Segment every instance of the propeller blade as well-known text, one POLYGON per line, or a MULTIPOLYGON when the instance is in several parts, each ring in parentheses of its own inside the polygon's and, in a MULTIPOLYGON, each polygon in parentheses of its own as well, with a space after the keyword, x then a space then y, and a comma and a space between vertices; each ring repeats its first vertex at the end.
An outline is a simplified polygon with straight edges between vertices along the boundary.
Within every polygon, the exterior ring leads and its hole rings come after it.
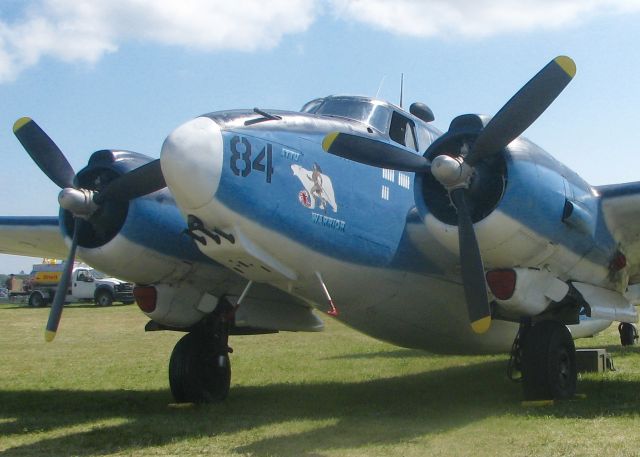
POLYGON ((95 195, 94 200, 95 204, 100 204, 108 200, 120 200, 127 201, 157 191, 167 186, 161 169, 160 160, 156 159, 121 176, 108 183, 104 190, 95 195))
POLYGON ((426 158, 422 156, 412 153, 407 150, 379 140, 356 135, 338 132, 332 132, 327 134, 322 143, 323 149, 328 153, 357 162, 381 168, 418 173, 428 171, 430 166, 426 158))
POLYGON ((560 56, 550 62, 529 81, 500 109, 483 130, 476 140, 470 153, 464 160, 468 165, 473 166, 485 158, 503 149, 512 141, 526 130, 551 104, 569 83, 576 73, 576 65, 570 57, 560 56))
POLYGON ((464 289, 472 330, 479 334, 484 333, 489 329, 491 322, 491 316, 486 287, 484 268, 473 225, 466 201, 466 189, 459 188, 451 191, 451 197, 457 210, 458 218, 458 224, 460 259, 462 277, 464 289))
POLYGON ((62 312, 64 307, 64 303, 69 285, 74 264, 76 250, 78 242, 78 237, 81 220, 77 217, 75 220, 74 229, 71 246, 68 257, 65 264, 65 268, 54 297, 46 327, 45 338, 46 342, 51 342, 55 338, 62 312))
POLYGON ((57 185, 61 188, 65 188, 74 187, 73 181, 75 176, 75 172, 67 160, 62 152, 49 136, 31 119, 26 116, 17 120, 14 124, 13 130, 15 135, 27 152, 42 171, 57 185))

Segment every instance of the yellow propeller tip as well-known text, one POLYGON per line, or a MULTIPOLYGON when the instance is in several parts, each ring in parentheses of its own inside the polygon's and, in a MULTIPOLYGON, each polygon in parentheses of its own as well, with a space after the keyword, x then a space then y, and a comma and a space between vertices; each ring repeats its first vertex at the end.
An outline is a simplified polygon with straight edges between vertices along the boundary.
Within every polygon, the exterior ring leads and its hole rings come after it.
POLYGON ((478 334, 482 334, 486 332, 489 328, 491 323, 491 316, 487 316, 482 318, 471 323, 472 330, 476 333, 478 334))
POLYGON ((340 132, 332 132, 328 134, 327 134, 323 140, 322 145, 322 146, 325 151, 329 151, 333 143, 338 136, 340 132))
POLYGON ((570 57, 564 56, 560 56, 553 60, 562 68, 564 72, 572 78, 576 75, 576 66, 574 61, 570 57))
POLYGON ((54 339, 56 335, 56 332, 54 331, 46 330, 45 333, 45 341, 48 342, 52 342, 54 339))
POLYGON ((32 121, 32 119, 28 117, 23 117, 19 119, 14 123, 13 130, 14 133, 18 131, 20 129, 26 124, 31 121, 32 121))

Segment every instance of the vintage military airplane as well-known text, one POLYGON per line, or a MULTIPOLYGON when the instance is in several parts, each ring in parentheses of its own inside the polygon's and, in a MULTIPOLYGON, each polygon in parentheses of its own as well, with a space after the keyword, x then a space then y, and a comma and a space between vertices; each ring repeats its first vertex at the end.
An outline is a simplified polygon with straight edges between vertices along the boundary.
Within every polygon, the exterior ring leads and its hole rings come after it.
MULTIPOLYGON (((22 118, 13 126, 16 136, 39 167, 61 189, 59 217, 5 217, 0 220, 0 252, 74 259, 76 254, 96 268, 136 283, 135 295, 139 307, 150 319, 145 330, 178 330, 188 332, 176 345, 169 363, 170 388, 177 401, 223 400, 230 386, 229 335, 287 331, 320 331, 324 324, 311 310, 322 309, 361 332, 398 345, 445 353, 507 352, 512 346, 527 398, 567 398, 574 394, 576 383, 575 350, 568 324, 580 331, 580 311, 601 322, 636 323, 638 314, 624 291, 640 280, 640 183, 592 187, 533 143, 520 136, 555 99, 575 75, 574 61, 564 55, 553 60, 516 93, 494 117, 466 114, 455 118, 444 134, 432 126, 433 114, 426 105, 414 102, 409 111, 369 97, 331 96, 310 101, 300 112, 252 110, 221 111, 200 116, 175 129, 164 142, 159 160, 130 151, 103 150, 93 153, 86 167, 76 174, 54 142, 30 118, 22 118)), ((53 299, 46 335, 50 341, 58 328, 64 298, 62 293, 53 299)))

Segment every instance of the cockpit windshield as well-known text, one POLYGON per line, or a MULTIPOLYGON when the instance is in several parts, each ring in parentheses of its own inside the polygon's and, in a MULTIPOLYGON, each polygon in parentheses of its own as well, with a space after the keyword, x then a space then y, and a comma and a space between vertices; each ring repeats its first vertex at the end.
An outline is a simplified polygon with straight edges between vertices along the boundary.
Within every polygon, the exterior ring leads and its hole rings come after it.
POLYGON ((368 125, 382 133, 386 132, 389 122, 391 114, 390 108, 384 105, 376 103, 371 100, 347 97, 329 97, 331 98, 317 99, 312 101, 303 106, 302 112, 320 115, 340 117, 350 119, 361 122, 368 125))

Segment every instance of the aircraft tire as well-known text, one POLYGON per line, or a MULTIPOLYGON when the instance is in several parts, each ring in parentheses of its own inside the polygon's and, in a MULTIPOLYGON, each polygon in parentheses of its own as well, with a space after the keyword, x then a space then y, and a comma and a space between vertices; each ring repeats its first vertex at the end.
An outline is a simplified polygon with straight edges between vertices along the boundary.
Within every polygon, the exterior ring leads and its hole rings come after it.
POLYGON ((170 359, 169 368, 169 381, 172 394, 177 403, 209 403, 223 401, 229 393, 231 374, 230 362, 228 354, 220 355, 211 350, 211 345, 197 332, 191 332, 182 337, 175 346, 170 359))
POLYGON ((629 323, 620 323, 618 327, 622 347, 623 346, 634 345, 638 337, 638 333, 635 326, 629 323))
POLYGON ((523 392, 526 400, 568 399, 573 397, 576 389, 577 375, 575 356, 575 347, 570 332, 564 324, 554 321, 541 321, 529 330, 523 343, 522 365, 523 373, 523 392))

